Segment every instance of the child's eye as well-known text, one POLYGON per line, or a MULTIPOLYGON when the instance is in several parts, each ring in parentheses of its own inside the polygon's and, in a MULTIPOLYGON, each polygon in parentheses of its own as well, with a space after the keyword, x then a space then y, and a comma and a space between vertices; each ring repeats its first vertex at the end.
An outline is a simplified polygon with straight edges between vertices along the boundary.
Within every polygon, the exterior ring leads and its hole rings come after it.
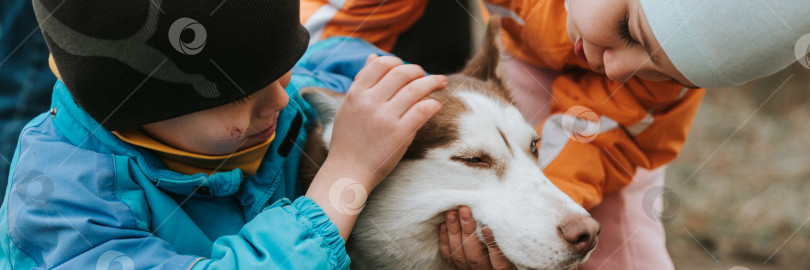
POLYGON ((233 102, 231 103, 235 105, 240 105, 246 103, 249 97, 247 96, 245 97, 240 99, 233 102))
POLYGON ((639 42, 633 39, 633 38, 630 32, 629 25, 629 15, 623 19, 619 22, 619 26, 618 31, 622 40, 625 42, 625 46, 628 48, 632 47, 639 44, 639 42))

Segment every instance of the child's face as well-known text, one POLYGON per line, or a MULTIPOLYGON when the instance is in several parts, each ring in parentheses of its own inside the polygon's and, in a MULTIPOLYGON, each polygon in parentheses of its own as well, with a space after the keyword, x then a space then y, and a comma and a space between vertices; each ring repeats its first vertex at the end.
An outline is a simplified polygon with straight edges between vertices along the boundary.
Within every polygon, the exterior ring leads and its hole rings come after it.
POLYGON ((284 89, 290 81, 291 73, 289 72, 266 87, 240 101, 162 121, 148 124, 141 127, 143 131, 166 144, 179 149, 194 153, 206 155, 225 155, 260 144, 265 141, 275 132, 277 120, 280 111, 288 104, 289 98, 284 89))
POLYGON ((658 81, 665 80, 672 80, 689 87, 695 87, 675 67, 661 48, 657 39, 653 35, 639 0, 569 0, 569 7, 567 21, 567 29, 569 37, 575 45, 575 53, 588 62, 592 70, 606 74, 611 80, 623 82, 635 75, 648 80, 658 81))

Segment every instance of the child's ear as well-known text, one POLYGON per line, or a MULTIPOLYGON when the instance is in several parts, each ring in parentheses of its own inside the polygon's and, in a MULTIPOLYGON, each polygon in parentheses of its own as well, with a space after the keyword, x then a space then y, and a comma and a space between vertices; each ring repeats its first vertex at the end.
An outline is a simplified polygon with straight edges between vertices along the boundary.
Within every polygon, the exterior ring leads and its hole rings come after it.
POLYGON ((461 73, 465 75, 487 81, 491 80, 499 84, 502 84, 500 79, 497 74, 497 69, 499 61, 500 49, 498 45, 498 35, 500 31, 500 17, 493 15, 488 23, 484 39, 480 49, 476 54, 466 65, 464 69, 461 73))
POLYGON ((329 127, 333 123, 337 111, 344 99, 343 95, 323 88, 315 87, 307 87, 300 90, 301 97, 311 105, 315 110, 318 116, 318 120, 323 127, 329 127))

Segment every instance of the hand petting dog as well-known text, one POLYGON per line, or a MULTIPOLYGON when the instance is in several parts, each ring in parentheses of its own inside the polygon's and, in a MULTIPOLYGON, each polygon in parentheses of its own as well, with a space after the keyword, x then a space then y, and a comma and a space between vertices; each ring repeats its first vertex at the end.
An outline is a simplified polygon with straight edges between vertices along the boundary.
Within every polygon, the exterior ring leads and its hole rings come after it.
POLYGON ((388 56, 379 57, 373 54, 368 57, 365 66, 357 75, 342 105, 336 113, 330 151, 325 162, 315 177, 306 195, 314 200, 337 226, 342 237, 346 241, 357 218, 357 213, 346 213, 330 204, 330 194, 336 181, 345 178, 363 186, 367 192, 371 192, 391 171, 401 159, 419 129, 427 120, 441 109, 441 103, 432 99, 421 100, 432 92, 445 88, 448 80, 442 75, 425 76, 425 71, 417 65, 405 65, 399 58, 388 56))

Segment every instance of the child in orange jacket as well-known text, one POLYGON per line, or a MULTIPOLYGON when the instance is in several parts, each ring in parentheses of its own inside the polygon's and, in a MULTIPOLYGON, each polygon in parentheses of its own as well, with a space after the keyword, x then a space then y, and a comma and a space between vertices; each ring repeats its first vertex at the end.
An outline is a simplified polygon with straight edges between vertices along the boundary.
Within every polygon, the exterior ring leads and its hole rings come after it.
MULTIPOLYGON (((484 17, 494 14, 501 16, 501 46, 506 55, 500 67, 513 93, 513 99, 529 122, 536 124, 542 139, 539 149, 544 172, 557 186, 590 211, 603 227, 599 245, 582 268, 625 269, 674 269, 664 243, 664 232, 660 220, 660 201, 653 200, 663 194, 663 171, 666 164, 675 158, 683 145, 704 92, 696 86, 711 87, 731 86, 773 73, 788 65, 792 56, 781 50, 777 57, 767 54, 773 49, 738 50, 736 57, 726 56, 715 32, 724 33, 722 27, 702 27, 712 24, 711 10, 722 3, 694 4, 652 0, 573 1, 487 0, 481 2, 484 17), (738 60, 767 58, 765 67, 738 60), (695 37, 706 44, 690 43, 695 37)), ((426 7, 426 0, 352 1, 302 0, 302 21, 312 34, 312 41, 342 34, 359 37, 387 50, 392 48, 398 36, 417 20, 426 7)), ((745 5, 734 5, 738 12, 752 13, 752 18, 760 18, 763 10, 773 10, 788 22, 797 22, 792 31, 778 37, 772 47, 781 48, 794 43, 801 31, 808 31, 808 24, 801 22, 800 12, 789 13, 793 2, 768 9, 745 5)), ((730 44, 756 39, 755 33, 775 32, 768 29, 759 29, 748 34, 720 40, 730 44)), ((468 209, 461 207, 459 215, 470 215, 468 209)))

